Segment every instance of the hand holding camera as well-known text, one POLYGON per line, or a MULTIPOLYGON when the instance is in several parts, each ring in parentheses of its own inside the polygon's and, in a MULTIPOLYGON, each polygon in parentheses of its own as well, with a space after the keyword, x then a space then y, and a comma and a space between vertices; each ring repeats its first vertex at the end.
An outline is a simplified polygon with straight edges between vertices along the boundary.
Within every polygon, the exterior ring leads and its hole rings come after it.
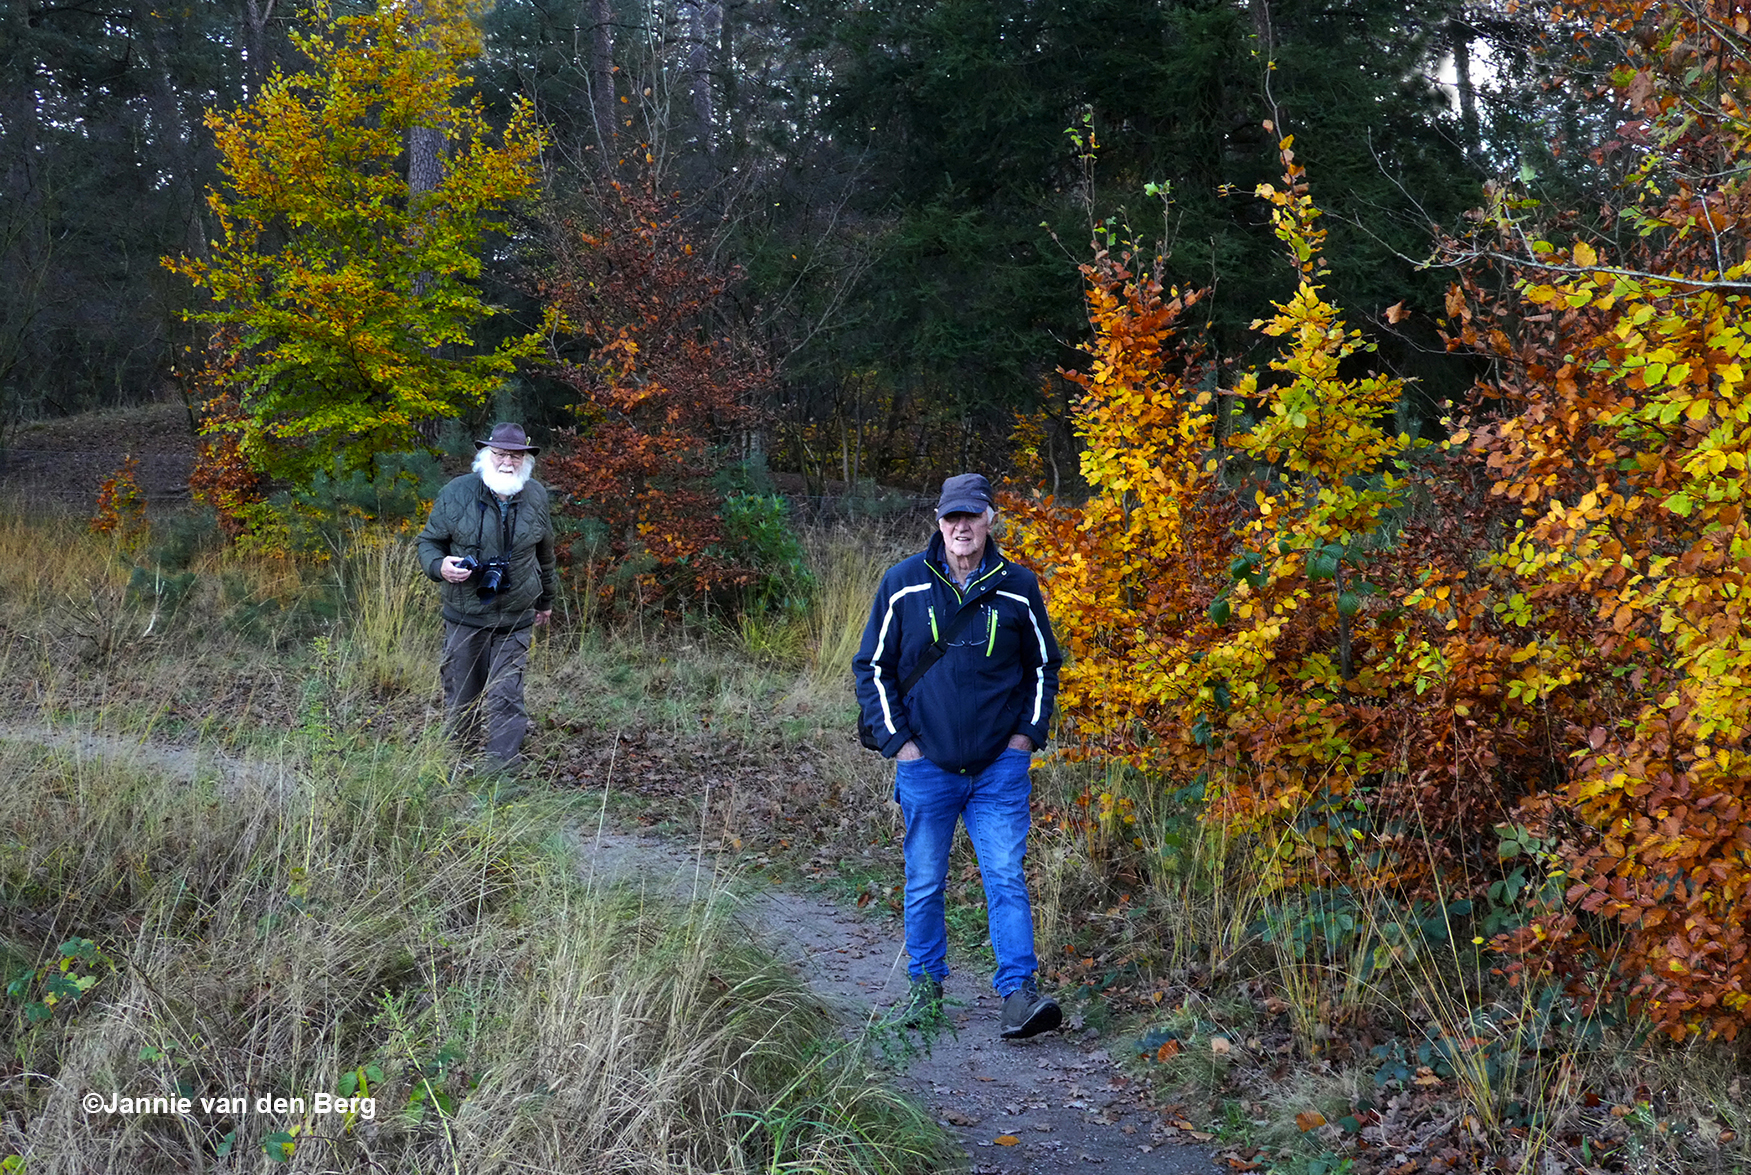
POLYGON ((473 572, 472 567, 464 567, 464 558, 457 556, 444 556, 441 561, 438 569, 440 577, 447 583, 458 584, 467 582, 472 576, 473 572))
POLYGON ((469 555, 445 561, 457 569, 468 573, 464 579, 451 580, 451 582, 465 582, 469 579, 478 579, 477 594, 483 600, 490 599, 500 590, 509 567, 509 561, 501 558, 477 560, 469 555))

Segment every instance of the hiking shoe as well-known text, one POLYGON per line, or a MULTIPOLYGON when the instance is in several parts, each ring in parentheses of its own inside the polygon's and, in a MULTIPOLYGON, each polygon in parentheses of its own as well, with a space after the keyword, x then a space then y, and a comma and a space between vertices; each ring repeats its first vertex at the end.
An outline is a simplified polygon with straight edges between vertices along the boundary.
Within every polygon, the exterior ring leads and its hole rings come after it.
POLYGON ((941 981, 928 976, 912 978, 909 995, 904 1003, 896 1008, 892 1017, 903 1026, 909 1028, 917 1028, 940 1019, 942 1014, 943 985, 941 981))
POLYGON ((1022 985, 1005 998, 1002 1013, 1000 1037, 1007 1039, 1023 1039, 1057 1028, 1062 1020, 1061 1009, 1054 999, 1040 995, 1034 978, 1030 976, 1022 985))

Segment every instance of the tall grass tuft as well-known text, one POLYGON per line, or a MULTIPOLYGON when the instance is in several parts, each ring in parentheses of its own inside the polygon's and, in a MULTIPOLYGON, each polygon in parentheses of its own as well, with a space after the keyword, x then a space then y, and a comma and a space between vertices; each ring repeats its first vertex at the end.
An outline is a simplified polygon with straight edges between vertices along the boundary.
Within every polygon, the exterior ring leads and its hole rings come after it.
POLYGON ((910 1105, 874 1084, 817 999, 752 943, 721 893, 688 903, 617 885, 587 883, 556 832, 566 815, 552 800, 499 804, 449 790, 437 762, 397 751, 329 763, 326 777, 267 762, 194 783, 112 753, 92 754, 89 740, 63 751, 0 741, 0 944, 9 982, 0 1020, 12 1064, 0 1078, 0 1152, 23 1155, 32 1170, 169 1172, 262 1163, 290 1152, 289 1170, 930 1171, 944 1158, 939 1132, 910 1105), (192 1097, 192 1113, 111 1114, 85 1105, 86 1096, 178 1097, 192 1097), (316 1113, 316 1094, 370 1096, 371 1112, 316 1113), (247 1111, 203 1109, 200 1098, 247 1097, 247 1111), (257 1111, 255 1097, 303 1098, 302 1108, 257 1111))
POLYGON ((79 601, 102 585, 125 586, 131 570, 124 548, 114 537, 92 534, 84 520, 70 515, 32 515, 22 500, 0 502, 0 586, 10 610, 23 614, 44 611, 63 613, 68 600, 79 601))
POLYGON ((904 522, 873 522, 855 527, 849 524, 809 531, 804 542, 817 584, 814 606, 809 615, 809 677, 816 685, 841 682, 849 689, 852 665, 882 575, 892 564, 922 548, 925 540, 916 536, 914 525, 904 522))
POLYGON ((356 531, 336 567, 347 603, 347 641, 349 666, 356 684, 379 694, 396 694, 431 684, 438 659, 439 627, 434 586, 420 569, 412 540, 376 528, 356 531))

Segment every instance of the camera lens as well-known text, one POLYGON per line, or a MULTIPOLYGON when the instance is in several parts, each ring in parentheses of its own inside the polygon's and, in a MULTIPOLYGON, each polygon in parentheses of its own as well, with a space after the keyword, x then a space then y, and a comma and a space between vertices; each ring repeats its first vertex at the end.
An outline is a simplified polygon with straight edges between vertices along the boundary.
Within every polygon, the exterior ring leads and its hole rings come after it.
POLYGON ((498 592, 502 585, 504 566, 503 562, 496 560, 490 560, 482 568, 480 573, 481 581, 478 590, 479 597, 483 599, 489 599, 498 592))

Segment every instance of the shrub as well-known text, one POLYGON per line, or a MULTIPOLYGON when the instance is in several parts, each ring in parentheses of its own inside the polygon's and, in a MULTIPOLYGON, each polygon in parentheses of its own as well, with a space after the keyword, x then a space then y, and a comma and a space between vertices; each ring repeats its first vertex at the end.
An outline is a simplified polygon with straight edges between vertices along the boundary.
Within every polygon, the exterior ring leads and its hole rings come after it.
POLYGON ((806 565, 803 547, 790 522, 784 499, 776 495, 737 494, 725 500, 722 510, 725 533, 725 552, 730 560, 751 570, 751 580, 743 590, 743 607, 756 611, 773 611, 797 617, 807 610, 814 588, 814 577, 806 565))
POLYGON ((120 467, 101 484, 90 528, 93 532, 113 536, 126 551, 136 549, 145 539, 149 530, 145 499, 137 483, 138 459, 127 453, 120 467))
POLYGON ((1286 143, 1287 189, 1262 188, 1301 277, 1298 292, 1261 326, 1288 343, 1270 371, 1243 375, 1232 389, 1257 421, 1223 446, 1196 349, 1172 338, 1187 302, 1102 253, 1086 271, 1094 336, 1077 415, 1091 500, 1075 510, 1048 500, 1014 503, 1016 551, 1048 569, 1049 602, 1072 656, 1061 697, 1081 754, 1126 764, 1207 794, 1206 816, 1256 836, 1272 884, 1391 892, 1397 901, 1482 902, 1515 981, 1529 962, 1568 978, 1581 1006, 1623 996, 1667 1034, 1737 1036, 1751 1015, 1749 754, 1742 739, 1751 692, 1742 600, 1747 557, 1743 486, 1751 436, 1741 360, 1751 349, 1742 303, 1751 263, 1725 264, 1707 235, 1693 232, 1702 205, 1686 193, 1639 208, 1640 236, 1612 263, 1586 240, 1539 240, 1505 199, 1490 214, 1491 249, 1520 281, 1512 293, 1486 297, 1474 275, 1453 290, 1448 305, 1454 344, 1489 354, 1496 377, 1438 457, 1380 427, 1399 391, 1391 379, 1348 374, 1366 345, 1318 295, 1323 235, 1286 143), (1512 887, 1542 895, 1524 912, 1500 909, 1512 887), (1539 846, 1536 862, 1512 862, 1507 844, 1539 846), (1549 901, 1555 880, 1566 881, 1565 906, 1549 901))
POLYGON ((689 239, 676 206, 653 188, 613 182, 586 190, 575 214, 550 226, 553 261, 542 288, 570 332, 556 361, 557 376, 577 391, 576 426, 557 435, 544 463, 544 479, 555 491, 555 510, 580 520, 600 540, 586 547, 587 564, 574 567, 574 578, 617 604, 645 606, 747 585, 755 573, 729 556, 715 477, 733 463, 745 429, 756 423, 748 403, 767 377, 765 359, 751 339, 730 327, 728 289, 736 274, 717 271, 689 239))

